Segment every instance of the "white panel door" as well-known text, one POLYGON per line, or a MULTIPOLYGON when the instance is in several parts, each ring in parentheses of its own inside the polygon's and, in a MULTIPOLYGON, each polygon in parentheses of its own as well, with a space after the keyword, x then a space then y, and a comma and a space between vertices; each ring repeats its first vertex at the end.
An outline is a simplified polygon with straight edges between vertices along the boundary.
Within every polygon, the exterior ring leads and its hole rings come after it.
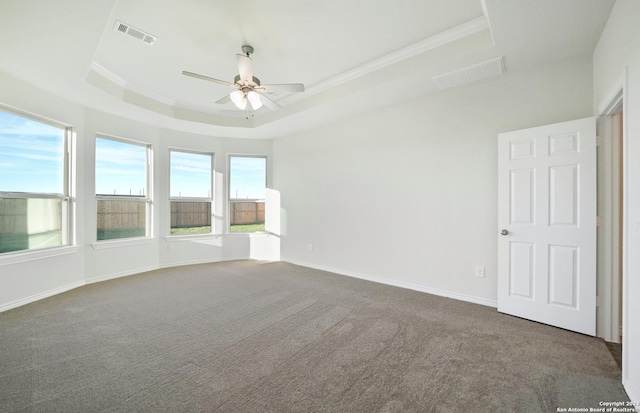
POLYGON ((590 335, 595 335, 596 309, 596 122, 594 117, 579 120, 500 134, 498 142, 498 222, 499 226, 498 245, 498 311, 590 335))

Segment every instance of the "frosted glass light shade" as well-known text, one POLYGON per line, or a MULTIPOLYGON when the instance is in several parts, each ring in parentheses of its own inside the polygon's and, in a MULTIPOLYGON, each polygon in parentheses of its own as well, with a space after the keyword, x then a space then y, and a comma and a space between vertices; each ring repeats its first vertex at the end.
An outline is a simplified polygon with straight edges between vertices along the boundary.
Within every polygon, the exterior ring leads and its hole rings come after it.
POLYGON ((235 106, 242 110, 244 110, 245 109, 247 104, 247 100, 244 95, 241 91, 236 90, 230 93, 230 97, 231 101, 235 104, 235 106))
POLYGON ((254 110, 257 110, 263 106, 263 104, 261 101, 260 97, 257 92, 251 91, 247 93, 247 98, 251 104, 254 110))

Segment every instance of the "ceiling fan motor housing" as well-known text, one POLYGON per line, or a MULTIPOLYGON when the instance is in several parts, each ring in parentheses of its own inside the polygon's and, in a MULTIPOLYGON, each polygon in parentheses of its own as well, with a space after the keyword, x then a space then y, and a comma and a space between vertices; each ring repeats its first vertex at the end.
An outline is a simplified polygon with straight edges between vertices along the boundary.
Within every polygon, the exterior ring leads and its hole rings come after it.
MULTIPOLYGON (((252 81, 258 86, 260 86, 260 81, 257 77, 253 76, 252 77, 252 81)), ((234 78, 234 84, 238 84, 238 83, 241 79, 240 80, 240 75, 236 75, 234 78)))

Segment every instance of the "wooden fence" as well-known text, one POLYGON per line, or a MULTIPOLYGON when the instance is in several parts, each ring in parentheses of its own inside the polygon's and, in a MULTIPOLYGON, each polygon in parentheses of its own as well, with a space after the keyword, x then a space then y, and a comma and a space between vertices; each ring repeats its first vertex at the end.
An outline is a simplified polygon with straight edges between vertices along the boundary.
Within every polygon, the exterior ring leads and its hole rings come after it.
POLYGON ((59 231, 62 227, 62 201, 58 199, 28 198, 2 198, 0 201, 0 234, 30 233, 28 234, 44 233, 50 231, 59 231))
POLYGON ((146 228, 146 201, 142 200, 97 200, 97 230, 104 230, 140 228, 146 228))
MULTIPOLYGON (((146 205, 144 201, 116 200, 99 200, 97 204, 97 230, 105 230, 135 228, 144 228, 146 220, 146 205)), ((204 202, 171 201, 171 227, 176 228, 206 226, 211 225, 211 202, 204 202)), ((263 200, 231 200, 230 205, 230 225, 265 223, 265 205, 263 200)))
POLYGON ((265 222, 265 205, 264 201, 258 200, 237 201, 233 200, 230 203, 230 221, 231 225, 250 224, 259 224, 265 222))
POLYGON ((211 226, 211 202, 189 202, 171 201, 171 228, 183 228, 194 227, 211 226))
MULTIPOLYGON (((0 214, 0 233, 22 233, 28 227, 32 230, 37 226, 39 232, 61 228, 60 200, 26 199, 3 199, 0 214)), ((126 200, 111 199, 97 201, 97 230, 104 230, 138 228, 145 228, 146 220, 146 202, 142 200, 126 200)), ((211 225, 211 202, 171 202, 171 227, 194 227, 211 225)), ((231 225, 265 223, 265 205, 263 200, 231 200, 230 205, 230 211, 231 225)))

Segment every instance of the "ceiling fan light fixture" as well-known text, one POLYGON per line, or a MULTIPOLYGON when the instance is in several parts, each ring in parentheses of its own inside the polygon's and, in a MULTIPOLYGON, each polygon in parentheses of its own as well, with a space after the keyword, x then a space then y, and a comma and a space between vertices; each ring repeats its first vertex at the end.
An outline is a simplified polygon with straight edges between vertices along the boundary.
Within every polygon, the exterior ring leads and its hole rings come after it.
POLYGON ((254 91, 251 91, 247 93, 247 98, 251 104, 254 110, 257 110, 263 106, 263 104, 260 98, 259 94, 254 91))
POLYGON ((252 60, 250 56, 253 52, 253 48, 248 45, 242 45, 243 54, 237 54, 238 73, 235 77, 233 82, 229 82, 187 71, 182 72, 183 75, 189 76, 227 86, 235 89, 234 91, 218 100, 214 103, 221 104, 227 104, 230 99, 239 110, 246 110, 248 114, 253 110, 257 110, 265 106, 273 111, 282 107, 269 97, 256 92, 256 91, 274 93, 285 93, 302 92, 305 90, 304 85, 300 83, 282 84, 262 85, 259 79, 253 75, 252 66, 252 60))
POLYGON ((247 104, 247 100, 242 92, 238 90, 231 92, 229 96, 234 105, 240 109, 243 110, 245 109, 247 104))

